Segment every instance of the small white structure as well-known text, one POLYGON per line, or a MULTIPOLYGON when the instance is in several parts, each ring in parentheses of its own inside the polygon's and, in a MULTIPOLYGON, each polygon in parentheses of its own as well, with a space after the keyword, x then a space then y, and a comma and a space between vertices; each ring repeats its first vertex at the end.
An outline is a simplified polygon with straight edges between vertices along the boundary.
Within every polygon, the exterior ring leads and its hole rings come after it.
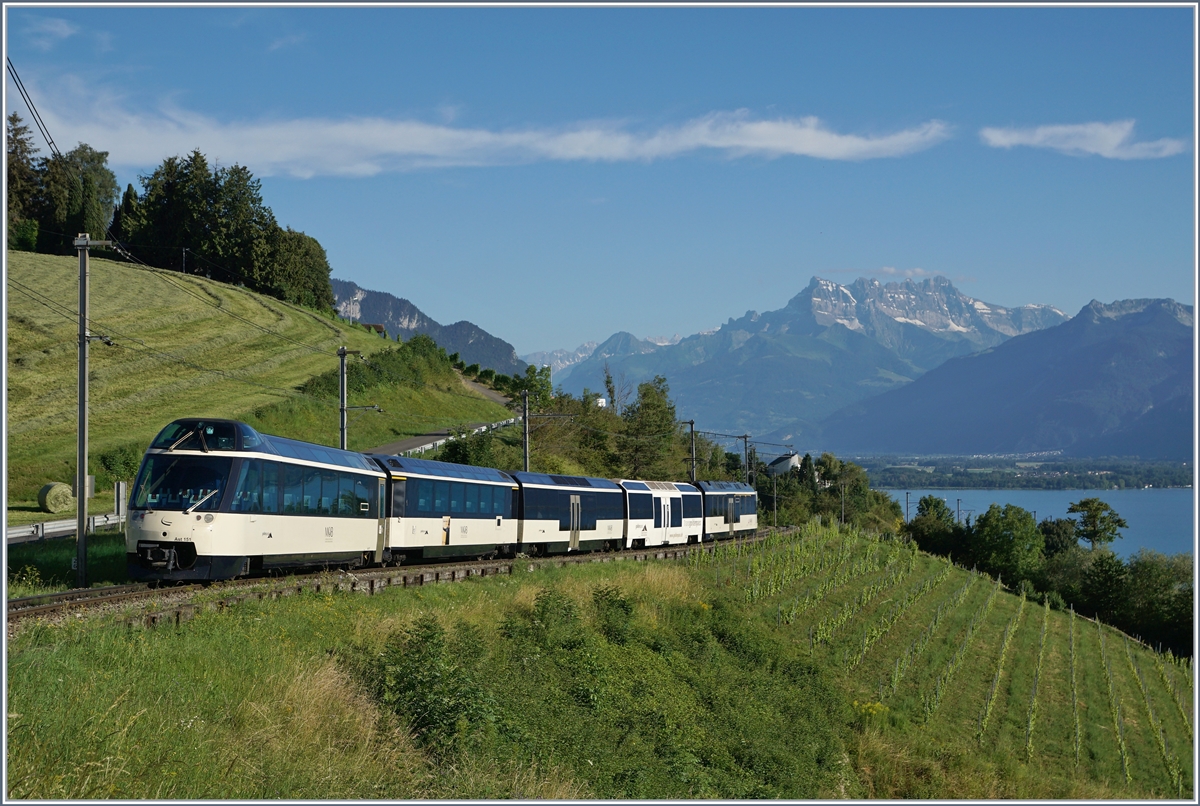
POLYGON ((787 474, 794 468, 798 468, 800 464, 800 458, 797 454, 793 453, 778 458, 772 462, 767 467, 767 473, 772 476, 778 476, 787 474))

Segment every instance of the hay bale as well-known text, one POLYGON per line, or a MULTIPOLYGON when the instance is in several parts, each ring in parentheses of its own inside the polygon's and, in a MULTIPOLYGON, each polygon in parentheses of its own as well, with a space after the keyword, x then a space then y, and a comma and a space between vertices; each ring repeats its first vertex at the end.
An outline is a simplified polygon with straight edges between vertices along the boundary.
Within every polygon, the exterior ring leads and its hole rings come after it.
POLYGON ((38 502, 42 511, 49 513, 61 513, 75 508, 75 499, 72 493, 72 489, 69 485, 57 482, 51 482, 42 487, 38 494, 38 502))

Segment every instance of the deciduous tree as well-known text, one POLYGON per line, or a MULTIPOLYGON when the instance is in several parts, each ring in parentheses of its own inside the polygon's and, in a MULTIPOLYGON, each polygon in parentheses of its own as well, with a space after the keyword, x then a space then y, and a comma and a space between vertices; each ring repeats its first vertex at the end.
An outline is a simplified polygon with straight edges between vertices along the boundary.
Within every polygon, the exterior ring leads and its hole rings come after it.
POLYGON ((1096 497, 1087 497, 1068 506, 1068 513, 1080 515, 1078 530, 1079 537, 1089 542, 1094 551, 1098 546, 1107 545, 1120 536, 1119 529, 1128 527, 1127 523, 1104 501, 1096 497))

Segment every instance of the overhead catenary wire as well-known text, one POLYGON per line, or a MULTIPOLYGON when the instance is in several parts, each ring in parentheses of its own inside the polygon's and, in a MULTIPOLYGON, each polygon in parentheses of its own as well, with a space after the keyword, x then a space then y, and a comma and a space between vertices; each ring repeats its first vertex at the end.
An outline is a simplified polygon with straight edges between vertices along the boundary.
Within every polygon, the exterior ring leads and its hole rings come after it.
POLYGON ((21 96, 30 112, 35 123, 43 137, 47 142, 52 154, 61 157, 61 153, 49 132, 48 128, 43 121, 13 64, 11 58, 6 56, 8 69, 21 96))

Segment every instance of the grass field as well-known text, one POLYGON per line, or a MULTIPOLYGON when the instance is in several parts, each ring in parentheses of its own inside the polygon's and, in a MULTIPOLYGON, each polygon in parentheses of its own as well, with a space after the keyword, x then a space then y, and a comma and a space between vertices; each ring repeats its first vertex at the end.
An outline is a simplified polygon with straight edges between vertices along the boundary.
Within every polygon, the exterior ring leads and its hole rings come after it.
MULTIPOLYGON (((95 474, 97 457, 107 450, 129 446, 140 451, 167 422, 182 415, 241 418, 270 433, 336 446, 338 438, 337 400, 316 400, 300 395, 295 388, 312 376, 338 368, 336 349, 342 345, 368 353, 387 348, 388 342, 359 328, 241 288, 191 276, 94 259, 91 263, 91 332, 111 336, 117 347, 94 342, 90 350, 89 454, 95 474)), ((9 251, 8 362, 8 496, 21 510, 9 514, 9 523, 30 522, 21 512, 35 503, 38 489, 49 481, 71 482, 76 464, 78 259, 9 251)), ((362 449, 459 423, 505 419, 507 410, 467 390, 455 376, 447 376, 426 387, 373 390, 349 405, 379 404, 387 413, 352 412, 348 447, 362 449)), ((112 492, 100 489, 96 501, 108 502, 112 492)), ((46 518, 70 518, 68 512, 46 518)))
POLYGON ((667 563, 596 563, 375 595, 312 594, 203 613, 184 626, 153 631, 75 623, 26 627, 9 645, 8 796, 16 798, 840 798, 1192 798, 1191 668, 1131 643, 1109 628, 1019 599, 988 578, 869 535, 812 525, 757 547, 725 546, 714 556, 667 563), (991 693, 986 730, 979 729, 991 693))

